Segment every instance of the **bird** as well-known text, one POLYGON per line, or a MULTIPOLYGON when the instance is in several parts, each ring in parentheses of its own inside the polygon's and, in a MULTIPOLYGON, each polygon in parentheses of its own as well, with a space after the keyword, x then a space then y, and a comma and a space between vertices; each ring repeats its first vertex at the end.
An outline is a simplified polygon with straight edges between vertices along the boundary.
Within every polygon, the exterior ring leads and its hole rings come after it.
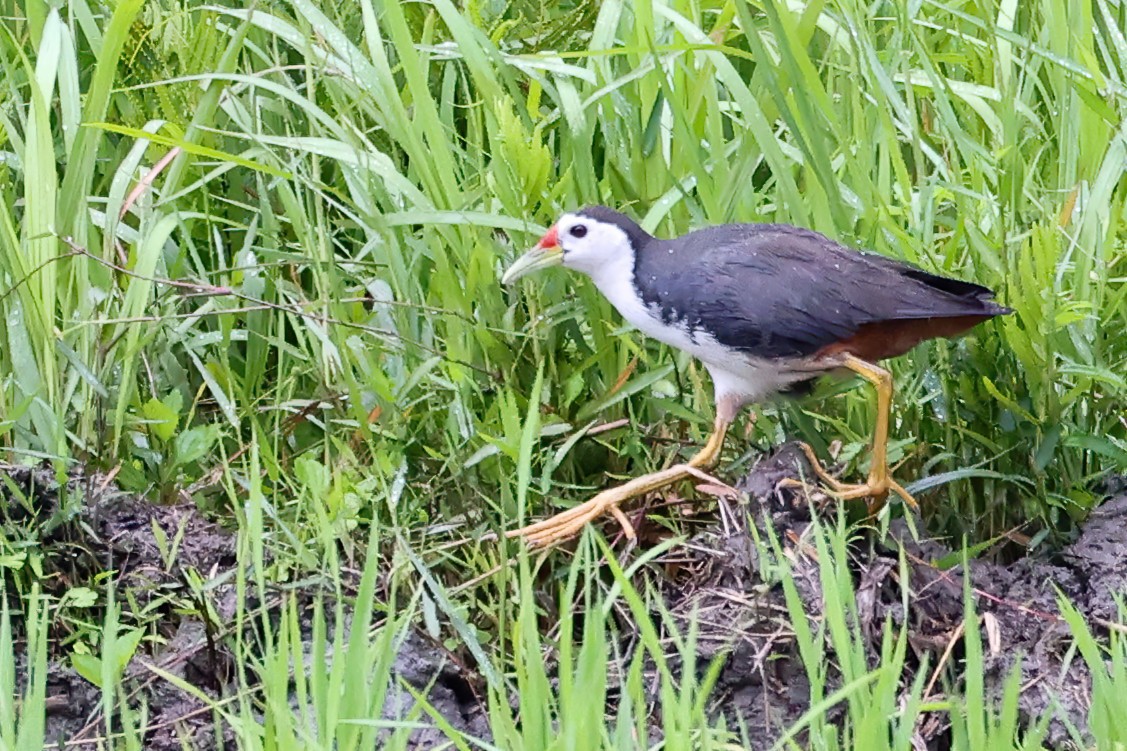
POLYGON ((871 499, 870 512, 880 508, 892 490, 913 510, 919 509, 915 499, 892 477, 887 461, 889 416, 893 395, 892 373, 877 363, 904 354, 926 339, 958 337, 984 321, 1013 312, 994 301, 995 293, 988 287, 935 274, 890 257, 845 246, 816 231, 782 223, 732 223, 704 227, 672 239, 657 239, 624 213, 597 205, 562 214, 535 246, 515 260, 501 276, 503 287, 540 270, 559 265, 586 274, 621 316, 643 334, 694 356, 709 373, 714 387, 715 418, 709 438, 690 460, 604 490, 585 502, 549 518, 506 533, 535 547, 552 545, 577 535, 587 524, 609 513, 632 539, 635 531, 620 507, 628 501, 703 472, 717 463, 728 427, 745 406, 788 391, 803 390, 814 378, 833 373, 855 373, 876 388, 877 404, 869 473, 864 483, 847 484, 830 475, 807 444, 801 444, 813 471, 837 500, 871 499))

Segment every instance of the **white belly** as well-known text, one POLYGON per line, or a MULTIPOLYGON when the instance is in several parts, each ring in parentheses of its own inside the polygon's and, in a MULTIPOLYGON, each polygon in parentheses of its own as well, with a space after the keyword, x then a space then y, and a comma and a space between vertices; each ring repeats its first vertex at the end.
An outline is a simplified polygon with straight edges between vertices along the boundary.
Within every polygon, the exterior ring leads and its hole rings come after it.
POLYGON ((756 401, 784 389, 791 384, 807 378, 809 374, 797 373, 784 362, 753 357, 724 347, 710 334, 698 329, 690 333, 687 328, 663 323, 658 312, 647 307, 637 295, 632 285, 619 282, 624 276, 615 275, 612 283, 593 277, 596 285, 623 317, 644 334, 692 355, 703 362, 713 379, 716 401, 726 397, 735 397, 742 403, 756 401))

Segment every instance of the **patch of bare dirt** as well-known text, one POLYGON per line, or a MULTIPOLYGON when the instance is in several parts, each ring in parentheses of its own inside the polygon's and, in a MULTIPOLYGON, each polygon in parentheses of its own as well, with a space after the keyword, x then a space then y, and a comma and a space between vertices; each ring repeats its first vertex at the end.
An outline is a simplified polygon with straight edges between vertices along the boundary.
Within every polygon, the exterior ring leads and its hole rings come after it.
MULTIPOLYGON (((156 630, 156 638, 147 640, 126 668, 125 684, 131 706, 148 708, 146 747, 160 751, 188 747, 210 749, 223 746, 223 733, 216 735, 212 713, 205 703, 156 674, 151 665, 201 690, 207 697, 220 698, 234 673, 230 654, 219 635, 221 625, 235 614, 233 583, 221 583, 202 601, 189 576, 201 583, 222 582, 235 566, 234 537, 229 531, 202 517, 192 505, 159 505, 119 490, 108 477, 74 470, 60 483, 51 469, 1 465, 0 501, 6 535, 34 541, 42 554, 44 569, 40 584, 60 598, 72 587, 87 586, 103 572, 112 572, 117 601, 124 602, 122 629, 138 626, 156 630), (133 620, 132 609, 155 608, 145 621, 133 620)), ((46 738, 61 747, 101 737, 105 730, 100 691, 72 669, 66 650, 59 649, 48 664, 46 738)), ((26 664, 18 664, 20 683, 26 682, 26 664)))
MULTIPOLYGON (((237 564, 234 533, 205 518, 192 504, 162 505, 118 490, 109 477, 75 471, 58 483, 52 470, 0 464, 0 522, 7 537, 34 541, 43 554, 45 569, 39 580, 60 597, 72 586, 86 586, 99 573, 112 571, 118 599, 136 608, 151 608, 144 622, 146 629, 157 628, 159 638, 145 641, 125 671, 125 687, 131 707, 147 709, 145 748, 157 751, 235 748, 231 729, 219 724, 208 704, 160 675, 153 667, 196 688, 212 700, 221 700, 236 693, 236 671, 229 643, 238 636, 231 631, 236 610, 234 575, 237 564)), ((416 633, 409 634, 397 655, 385 710, 385 719, 405 719, 415 703, 404 683, 423 693, 452 726, 478 737, 488 737, 486 715, 461 670, 440 650, 416 633)), ((100 691, 71 668, 65 650, 57 650, 48 663, 46 737, 57 748, 82 747, 106 732, 100 691)), ((433 748, 444 737, 438 730, 423 728, 413 732, 412 745, 418 748, 433 748)), ((20 654, 15 668, 21 688, 27 681, 27 654, 20 654)), ((316 591, 301 594, 303 605, 311 607, 316 591)), ((311 629, 308 610, 301 619, 307 638, 311 629)), ((22 612, 22 605, 13 604, 12 613, 22 612)))
MULTIPOLYGON (((998 697, 1018 658, 1021 665, 1020 717, 1027 728, 1051 714, 1045 744, 1051 748, 1074 748, 1067 726, 1076 727, 1087 741, 1087 716, 1091 699, 1091 675, 1082 660, 1071 652, 1072 638, 1058 606, 1058 592, 1084 615, 1097 636, 1120 626, 1115 598, 1127 591, 1127 497, 1125 493, 1109 500, 1089 517, 1078 540, 1051 556, 1025 557, 1007 566, 982 560, 940 571, 934 564, 952 552, 938 542, 914 539, 903 521, 894 523, 887 541, 860 540, 851 551, 849 565, 871 666, 876 668, 885 618, 909 626, 910 662, 901 683, 906 694, 926 654, 931 699, 938 698, 946 686, 941 678, 931 683, 937 662, 948 667, 961 659, 965 576, 969 576, 986 654, 984 678, 989 696, 998 697), (908 560, 906 581, 900 580, 900 548, 908 560), (907 609, 903 604, 904 586, 910 592, 907 609)), ((724 662, 713 700, 715 712, 743 718, 756 748, 767 748, 808 709, 810 687, 800 659, 781 587, 761 559, 755 539, 777 539, 789 563, 806 613, 815 629, 824 611, 817 556, 808 534, 812 522, 806 496, 777 487, 804 460, 798 448, 790 444, 760 462, 738 486, 739 498, 722 499, 717 520, 663 560, 667 604, 686 625, 695 612, 699 625, 698 665, 720 654, 724 662)), ((938 714, 926 716, 916 729, 916 749, 945 749, 949 741, 949 726, 938 714)), ((832 667, 834 654, 827 643, 826 657, 832 667)))

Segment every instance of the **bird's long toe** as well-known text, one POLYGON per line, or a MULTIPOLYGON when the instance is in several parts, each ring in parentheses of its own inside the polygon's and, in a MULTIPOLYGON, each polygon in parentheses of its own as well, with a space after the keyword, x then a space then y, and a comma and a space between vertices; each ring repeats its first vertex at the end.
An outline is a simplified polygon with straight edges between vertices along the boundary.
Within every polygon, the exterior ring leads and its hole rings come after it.
POLYGON ((853 487, 841 482, 828 471, 817 457, 812 447, 808 444, 800 441, 799 445, 805 455, 810 468, 819 479, 832 490, 837 491, 853 487))
POLYGON ((635 536, 633 527, 618 506, 633 496, 623 492, 621 488, 613 488, 602 492, 584 503, 555 515, 549 518, 506 533, 508 538, 521 537, 534 547, 546 547, 578 535, 586 525, 606 514, 612 515, 621 525, 626 536, 632 540, 635 536))
MULTIPOLYGON (((864 483, 858 484, 842 483, 835 478, 819 476, 826 486, 822 491, 837 501, 868 500, 868 511, 871 515, 875 514, 883 507, 890 492, 894 492, 914 511, 919 511, 918 502, 901 485, 890 477, 878 478, 871 478, 864 483)), ((811 487, 806 481, 787 477, 779 484, 789 487, 795 487, 809 492, 811 487)))
POLYGON ((849 484, 837 483, 837 487, 830 490, 830 495, 842 501, 865 499, 870 499, 869 508, 870 513, 875 513, 883 506, 889 494, 894 491, 913 511, 919 511, 918 503, 911 494, 886 473, 878 473, 870 476, 866 483, 856 484, 849 484))

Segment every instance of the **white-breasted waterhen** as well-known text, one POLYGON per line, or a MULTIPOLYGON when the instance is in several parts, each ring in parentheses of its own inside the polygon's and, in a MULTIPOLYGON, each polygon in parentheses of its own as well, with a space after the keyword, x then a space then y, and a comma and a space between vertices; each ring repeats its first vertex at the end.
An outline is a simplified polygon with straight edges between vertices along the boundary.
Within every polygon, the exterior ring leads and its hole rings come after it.
POLYGON ((620 522, 629 537, 634 531, 619 507, 623 502, 694 475, 717 462, 727 428, 743 406, 833 371, 851 370, 876 386, 878 404, 869 476, 864 484, 842 484, 824 469, 808 446, 804 446, 814 472, 827 484, 831 495, 841 499, 871 498, 873 511, 894 491, 913 509, 916 500, 890 476, 886 455, 892 387, 891 374, 876 362, 903 354, 924 340, 958 335, 986 320, 1011 311, 993 301, 993 291, 979 285, 939 276, 890 258, 845 247, 816 232, 784 224, 730 224, 704 228, 675 239, 656 239, 625 215, 600 205, 563 215, 533 248, 514 262, 501 279, 505 285, 533 271, 557 265, 584 272, 624 318, 643 333, 700 359, 712 377, 716 410, 714 429, 703 448, 690 460, 601 492, 581 505, 507 534, 524 537, 533 545, 549 545, 576 534, 589 522, 609 512, 620 522))

